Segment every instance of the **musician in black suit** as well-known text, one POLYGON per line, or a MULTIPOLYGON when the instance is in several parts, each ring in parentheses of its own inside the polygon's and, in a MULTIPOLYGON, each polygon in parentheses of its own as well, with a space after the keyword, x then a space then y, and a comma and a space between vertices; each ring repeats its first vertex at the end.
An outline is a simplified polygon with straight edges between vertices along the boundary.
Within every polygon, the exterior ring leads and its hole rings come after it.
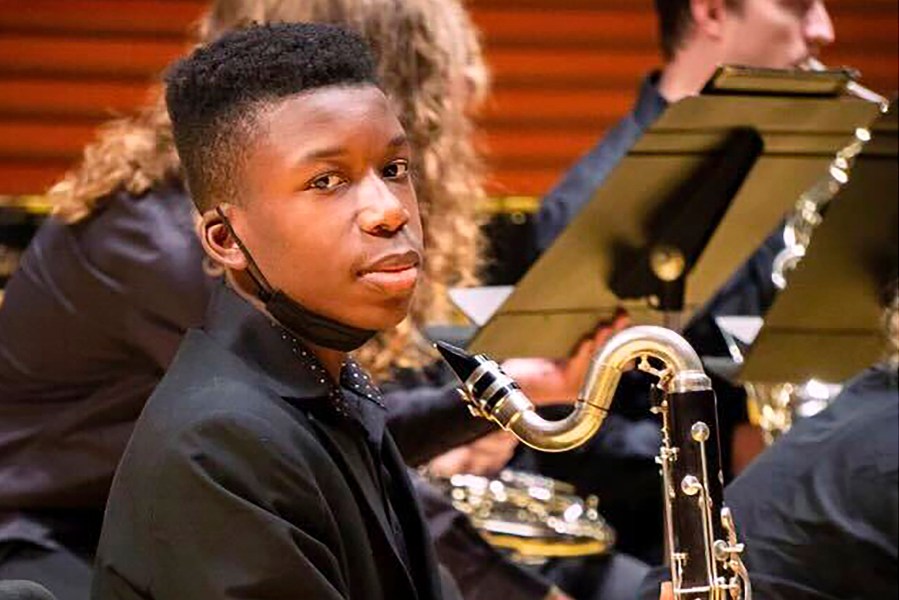
POLYGON ((356 35, 328 25, 295 24, 252 27, 228 34, 176 65, 168 76, 167 103, 188 184, 202 217, 199 228, 205 252, 226 270, 228 284, 215 292, 202 329, 189 331, 168 372, 144 408, 113 481, 97 556, 93 598, 214 599, 218 598, 437 599, 444 597, 427 532, 396 446, 384 428, 385 410, 365 374, 347 358, 347 352, 405 317, 418 278, 422 233, 411 175, 411 157, 404 131, 376 82, 370 52, 356 35))
MULTIPOLYGON (((580 159, 544 198, 534 222, 534 237, 540 253, 549 247, 593 196, 645 132, 666 111, 669 104, 697 94, 721 63, 773 68, 799 68, 834 40, 834 28, 824 0, 658 0, 654 2, 664 67, 647 75, 641 84, 634 108, 599 142, 580 159)), ((600 433, 574 455, 519 453, 516 466, 575 484, 581 493, 597 493, 602 500, 603 514, 619 533, 618 548, 652 564, 661 562, 664 552, 662 543, 661 494, 655 461, 660 439, 657 419, 649 413, 648 378, 635 372, 625 376, 613 404, 613 411, 600 433)), ((688 324, 683 334, 702 356, 728 356, 727 348, 714 317, 733 315, 764 315, 777 293, 770 274, 773 261, 785 244, 780 224, 688 324)), ((712 376, 718 398, 723 468, 727 482, 760 450, 761 437, 746 421, 744 392, 712 376)))

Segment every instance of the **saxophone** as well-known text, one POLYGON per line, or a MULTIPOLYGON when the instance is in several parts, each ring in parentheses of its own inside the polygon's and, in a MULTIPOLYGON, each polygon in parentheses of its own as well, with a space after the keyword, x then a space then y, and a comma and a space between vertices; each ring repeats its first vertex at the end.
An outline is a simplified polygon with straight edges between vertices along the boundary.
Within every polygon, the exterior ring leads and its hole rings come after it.
MULTIPOLYGON (((773 283, 780 291, 787 287, 789 273, 795 269, 804 257, 815 230, 823 220, 825 211, 830 202, 848 182, 857 157, 871 138, 870 130, 858 128, 849 143, 838 151, 828 167, 826 174, 800 195, 792 210, 787 216, 783 233, 784 248, 774 258, 771 277, 773 283)), ((812 415, 828 406, 841 389, 840 385, 813 380, 803 383, 794 382, 774 383, 748 382, 744 384, 747 394, 747 405, 750 421, 760 427, 767 445, 772 444, 777 437, 789 430, 794 420, 812 415)), ((878 105, 882 113, 887 112, 890 104, 888 99, 851 79, 844 88, 847 94, 878 105)), ((810 57, 801 68, 811 71, 825 71, 828 67, 816 59, 810 57)), ((736 362, 743 362, 742 352, 731 350, 736 362)))
POLYGON ((655 411, 662 416, 662 443, 657 461, 660 465, 664 490, 665 534, 675 598, 679 600, 751 600, 751 584, 741 558, 743 545, 738 542, 734 521, 728 508, 723 505, 723 488, 715 395, 697 354, 683 338, 671 330, 653 326, 636 326, 618 333, 592 358, 588 373, 572 412, 560 421, 548 421, 539 416, 516 382, 509 378, 494 361, 483 355, 471 355, 446 343, 437 342, 438 351, 463 383, 461 394, 474 415, 490 420, 517 436, 522 442, 538 450, 558 452, 574 448, 588 441, 599 429, 608 411, 621 376, 636 360, 636 368, 656 376, 658 380, 654 387, 655 411))
MULTIPOLYGON (((787 219, 783 233, 785 248, 775 257, 772 270, 772 280, 778 289, 785 289, 787 282, 787 274, 794 269, 805 255, 815 229, 823 221, 823 213, 830 201, 847 183, 856 158, 871 137, 868 129, 860 128, 855 131, 850 142, 838 151, 828 168, 827 174, 801 195, 787 219)), ((866 101, 878 104, 884 114, 889 108, 889 100, 855 81, 849 81, 845 88, 846 93, 866 101)), ((807 71, 824 71, 828 68, 817 59, 809 58, 803 66, 807 71)))

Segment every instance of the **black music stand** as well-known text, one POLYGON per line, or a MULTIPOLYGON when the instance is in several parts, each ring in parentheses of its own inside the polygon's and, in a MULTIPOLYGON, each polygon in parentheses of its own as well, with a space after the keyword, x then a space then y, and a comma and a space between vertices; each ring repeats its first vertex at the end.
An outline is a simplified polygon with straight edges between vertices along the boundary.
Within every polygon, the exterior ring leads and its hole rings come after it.
POLYGON ((757 382, 803 382, 813 378, 835 382, 843 380, 883 358, 885 344, 881 323, 884 302, 899 274, 899 125, 895 101, 888 112, 871 126, 872 137, 857 158, 848 182, 832 200, 823 222, 815 231, 806 254, 795 270, 788 275, 786 289, 780 293, 765 318, 765 322, 739 374, 739 380, 757 382))
POLYGON ((691 170, 679 185, 667 193, 660 203, 644 215, 645 220, 641 225, 646 240, 639 245, 623 239, 613 241, 609 288, 621 300, 650 298, 654 308, 667 313, 678 313, 683 310, 686 280, 730 205, 762 151, 762 141, 756 130, 749 128, 735 128, 724 136, 719 146, 710 150, 691 170))
MULTIPOLYGON (((880 112, 877 105, 850 97, 791 94, 782 76, 775 91, 764 94, 718 90, 715 94, 692 97, 672 105, 642 137, 558 239, 531 268, 469 343, 469 349, 501 358, 516 356, 564 357, 601 320, 611 318, 620 306, 628 310, 635 323, 665 323, 661 309, 681 310, 686 318, 704 304, 774 229, 801 193, 824 174, 835 153, 847 144, 856 128, 868 126, 880 112), (692 187, 691 179, 718 164, 715 178, 692 187), (686 202, 690 210, 678 210, 677 199, 686 202), (726 156, 735 156, 733 165, 721 160, 726 156)), ((803 73, 793 73, 797 87, 805 89, 803 73)))

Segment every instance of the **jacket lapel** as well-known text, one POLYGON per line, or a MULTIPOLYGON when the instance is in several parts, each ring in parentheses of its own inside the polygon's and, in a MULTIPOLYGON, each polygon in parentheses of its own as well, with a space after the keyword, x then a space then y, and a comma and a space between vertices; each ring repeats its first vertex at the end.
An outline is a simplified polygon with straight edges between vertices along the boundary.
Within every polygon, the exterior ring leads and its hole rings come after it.
POLYGON ((294 344, 287 332, 222 283, 213 294, 207 312, 204 329, 218 344, 239 358, 258 375, 261 384, 283 397, 300 398, 326 397, 329 391, 328 381, 322 372, 313 370, 313 361, 306 356, 308 352, 304 347, 294 344))
POLYGON ((322 442, 345 475, 364 510, 366 517, 377 523, 376 529, 381 540, 390 550, 408 588, 408 598, 417 598, 416 587, 407 564, 398 548, 385 512, 381 494, 371 477, 358 462, 349 458, 355 452, 351 445, 355 443, 346 433, 324 420, 311 415, 309 419, 315 429, 320 433, 322 442))
POLYGON ((443 598, 443 588, 439 574, 436 550, 416 493, 410 477, 411 473, 403 459, 391 436, 385 435, 384 440, 383 457, 386 464, 393 466, 396 480, 404 485, 395 485, 398 498, 394 509, 399 513, 404 526, 410 563, 409 568, 419 575, 418 588, 419 595, 437 599, 443 598))

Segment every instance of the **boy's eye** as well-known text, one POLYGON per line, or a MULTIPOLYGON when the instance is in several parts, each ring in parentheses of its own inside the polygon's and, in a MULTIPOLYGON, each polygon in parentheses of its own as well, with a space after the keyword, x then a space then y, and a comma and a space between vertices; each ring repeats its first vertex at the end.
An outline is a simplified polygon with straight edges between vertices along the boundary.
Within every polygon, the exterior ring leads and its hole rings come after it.
POLYGON ((402 160, 397 160, 390 163, 383 169, 382 174, 385 178, 392 179, 399 179, 407 175, 409 170, 409 166, 408 161, 401 159, 402 160))
POLYGON ((335 189, 341 185, 346 180, 334 173, 329 173, 316 178, 310 183, 309 188, 325 191, 330 191, 335 189))

